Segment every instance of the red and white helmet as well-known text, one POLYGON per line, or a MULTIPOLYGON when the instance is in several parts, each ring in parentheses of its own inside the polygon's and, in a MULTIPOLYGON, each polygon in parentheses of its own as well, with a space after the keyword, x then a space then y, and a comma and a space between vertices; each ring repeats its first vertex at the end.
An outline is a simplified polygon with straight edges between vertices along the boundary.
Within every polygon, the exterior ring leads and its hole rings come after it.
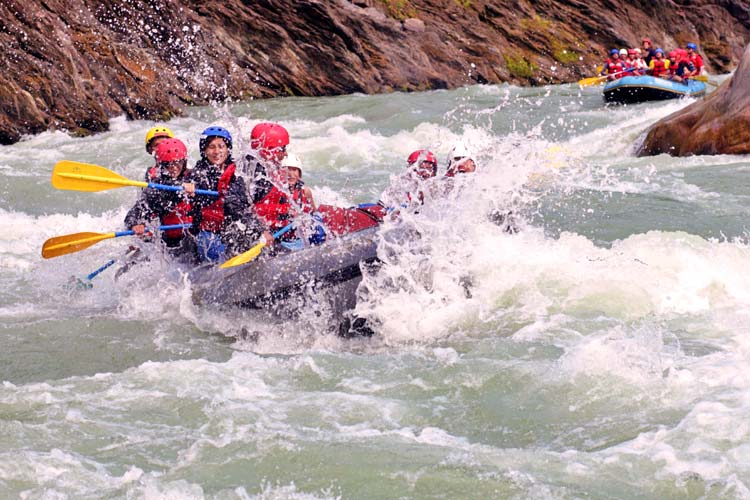
POLYGON ((414 151, 410 154, 407 160, 407 166, 415 171, 417 175, 423 179, 433 177, 437 174, 438 166, 436 156, 430 151, 423 149, 414 151))
POLYGON ((415 163, 420 160, 425 161, 433 164, 437 169, 437 160, 435 156, 430 150, 420 149, 415 151, 410 154, 407 160, 408 165, 411 165, 415 163))

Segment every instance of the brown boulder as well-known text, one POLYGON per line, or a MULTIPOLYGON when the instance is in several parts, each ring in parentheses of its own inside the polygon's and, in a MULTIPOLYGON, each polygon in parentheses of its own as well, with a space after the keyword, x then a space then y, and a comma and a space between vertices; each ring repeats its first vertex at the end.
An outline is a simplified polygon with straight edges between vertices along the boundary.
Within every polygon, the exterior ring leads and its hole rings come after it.
POLYGON ((708 97, 662 119, 650 128, 638 152, 639 157, 665 153, 675 156, 683 156, 701 154, 750 154, 750 44, 746 49, 737 70, 723 85, 708 97))

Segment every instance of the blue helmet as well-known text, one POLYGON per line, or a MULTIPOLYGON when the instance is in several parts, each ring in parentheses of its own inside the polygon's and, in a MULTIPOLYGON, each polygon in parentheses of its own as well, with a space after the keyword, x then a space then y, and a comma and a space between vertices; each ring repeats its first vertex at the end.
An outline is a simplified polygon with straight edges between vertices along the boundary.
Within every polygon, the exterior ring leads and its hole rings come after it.
POLYGON ((221 137, 226 144, 228 149, 231 151, 232 147, 232 137, 229 131, 224 128, 217 126, 210 126, 201 133, 199 145, 199 149, 202 155, 205 150, 210 139, 214 137, 221 137))
POLYGON ((663 49, 659 48, 658 47, 655 51, 655 55, 657 53, 662 53, 660 54, 664 55, 664 53, 663 49))
POLYGON ((610 55, 614 55, 617 54, 619 55, 619 53, 618 49, 614 48, 610 50, 610 55))
POLYGON ((697 46, 696 44, 691 42, 692 43, 688 43, 686 46, 687 49, 697 50, 697 46))

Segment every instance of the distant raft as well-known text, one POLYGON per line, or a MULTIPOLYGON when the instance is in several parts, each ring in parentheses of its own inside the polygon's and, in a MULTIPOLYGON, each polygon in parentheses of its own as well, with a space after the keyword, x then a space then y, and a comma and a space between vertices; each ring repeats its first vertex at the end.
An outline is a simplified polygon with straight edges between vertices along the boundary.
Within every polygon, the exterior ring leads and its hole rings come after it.
POLYGON ((629 104, 655 100, 671 99, 685 97, 703 97, 706 92, 706 84, 698 80, 689 80, 685 84, 651 76, 627 76, 610 82, 604 88, 603 93, 605 102, 629 104))

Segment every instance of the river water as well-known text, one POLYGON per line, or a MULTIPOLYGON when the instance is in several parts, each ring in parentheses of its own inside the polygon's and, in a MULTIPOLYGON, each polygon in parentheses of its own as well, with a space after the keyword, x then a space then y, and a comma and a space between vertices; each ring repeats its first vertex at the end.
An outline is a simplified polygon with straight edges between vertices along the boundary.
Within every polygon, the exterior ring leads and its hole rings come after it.
POLYGON ((0 498, 113 498, 322 499, 333 498, 750 498, 750 245, 750 157, 634 158, 633 146, 651 123, 689 104, 684 101, 605 108, 598 89, 561 86, 528 89, 502 85, 410 94, 278 99, 193 109, 169 124, 196 160, 199 131, 213 123, 233 131, 236 149, 246 148, 249 131, 259 120, 278 120, 290 129, 293 149, 305 160, 304 177, 320 201, 346 206, 375 200, 402 169, 407 154, 422 146, 437 152, 443 173, 448 150, 460 138, 476 153, 480 169, 464 181, 463 194, 404 217, 421 231, 420 249, 380 246, 385 264, 362 285, 357 312, 377 326, 374 338, 346 340, 333 335, 329 319, 313 314, 273 321, 259 313, 194 306, 186 278, 156 253, 151 262, 115 282, 113 268, 94 279, 91 290, 70 289, 69 278, 86 275, 111 258, 121 258, 129 242, 121 237, 54 260, 41 260, 40 249, 46 238, 78 231, 117 231, 138 189, 124 188, 93 193, 54 190, 49 181, 54 162, 65 159, 99 164, 138 180, 150 162, 143 149, 143 136, 152 123, 113 119, 110 132, 83 139, 48 132, 0 150, 0 498), (513 211, 521 231, 509 235, 485 217, 494 208, 513 211), (260 334, 255 342, 233 338, 240 326, 260 334))

